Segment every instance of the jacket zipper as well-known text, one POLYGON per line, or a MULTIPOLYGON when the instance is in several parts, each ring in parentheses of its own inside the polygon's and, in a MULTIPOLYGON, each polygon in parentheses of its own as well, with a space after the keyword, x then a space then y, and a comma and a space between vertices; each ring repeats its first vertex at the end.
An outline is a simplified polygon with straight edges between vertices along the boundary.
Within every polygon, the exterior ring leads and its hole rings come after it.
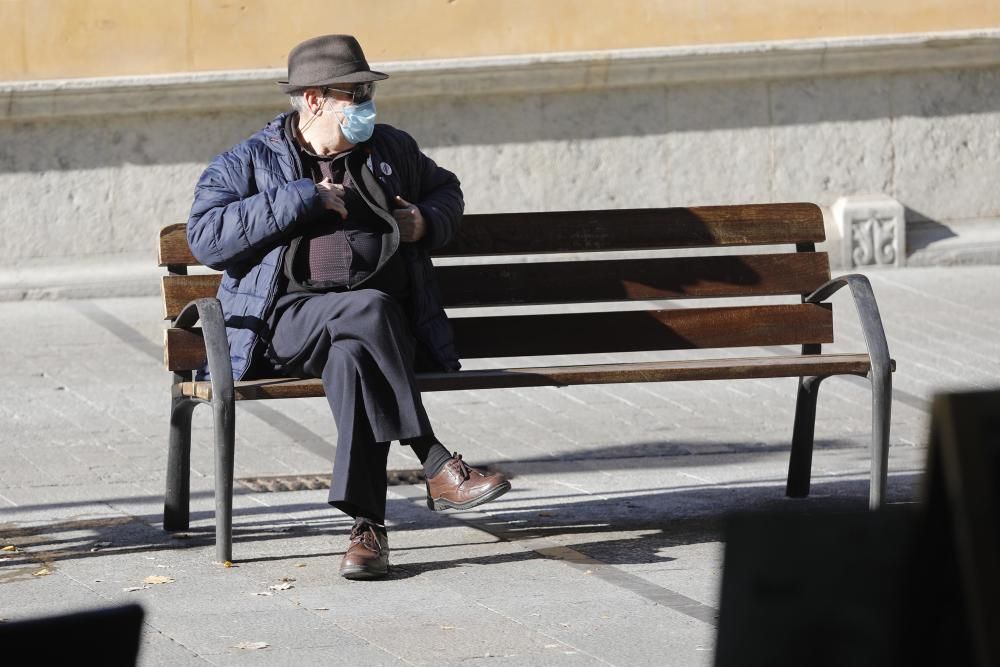
MULTIPOLYGON (((287 244, 277 257, 277 269, 272 280, 264 305, 263 313, 268 315, 275 297, 277 287, 283 271, 284 258, 287 251, 287 244)), ((303 170, 301 160, 292 146, 288 153, 293 169, 293 180, 301 179, 303 170)), ((249 370, 252 364, 255 348, 261 339, 260 335, 255 333, 248 354, 246 367, 237 379, 242 379, 249 370)), ((284 124, 283 120, 278 132, 278 138, 271 137, 273 142, 283 145, 287 151, 289 147, 285 139, 284 124)))

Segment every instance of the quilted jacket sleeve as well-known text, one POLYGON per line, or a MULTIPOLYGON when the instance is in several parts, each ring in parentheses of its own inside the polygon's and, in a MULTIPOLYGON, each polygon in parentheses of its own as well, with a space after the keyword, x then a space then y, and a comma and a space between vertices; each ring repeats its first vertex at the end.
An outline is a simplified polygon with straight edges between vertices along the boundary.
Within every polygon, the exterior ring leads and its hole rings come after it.
POLYGON ((451 240, 456 231, 461 220, 464 209, 464 200, 459 180, 455 174, 439 166, 430 158, 420 152, 421 194, 419 206, 424 217, 428 224, 427 231, 427 246, 431 249, 436 249, 444 246, 451 240))
POLYGON ((427 232, 422 242, 430 251, 444 246, 451 240, 460 223, 464 209, 464 200, 459 179, 455 174, 439 166, 421 151, 416 141, 408 133, 390 127, 396 150, 404 154, 410 167, 410 176, 404 187, 404 198, 418 205, 427 223, 427 232))
POLYGON ((264 254, 284 238, 295 223, 308 217, 321 206, 314 183, 308 178, 283 183, 276 178, 265 179, 278 183, 259 192, 251 150, 245 144, 214 158, 197 183, 187 229, 188 242, 194 256, 204 264, 216 270, 224 270, 264 254))

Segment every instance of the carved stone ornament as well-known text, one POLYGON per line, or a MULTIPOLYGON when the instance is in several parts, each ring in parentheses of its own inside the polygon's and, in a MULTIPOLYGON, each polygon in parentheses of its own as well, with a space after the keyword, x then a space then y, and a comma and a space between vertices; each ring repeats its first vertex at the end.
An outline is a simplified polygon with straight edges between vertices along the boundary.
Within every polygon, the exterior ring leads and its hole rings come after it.
POLYGON ((905 265, 905 221, 903 207, 899 202, 885 195, 864 195, 838 198, 833 207, 833 214, 841 233, 843 263, 845 267, 900 266, 905 265))

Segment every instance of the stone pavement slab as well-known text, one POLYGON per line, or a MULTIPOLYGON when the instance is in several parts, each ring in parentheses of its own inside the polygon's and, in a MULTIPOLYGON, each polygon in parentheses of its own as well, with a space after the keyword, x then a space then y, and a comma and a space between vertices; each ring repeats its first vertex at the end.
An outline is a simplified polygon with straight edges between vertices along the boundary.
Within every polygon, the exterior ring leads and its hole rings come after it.
MULTIPOLYGON (((134 298, 0 303, 3 374, 0 385, 0 541, 18 550, 0 553, 0 619, 14 619, 134 601, 146 608, 141 665, 338 664, 671 665, 710 665, 718 611, 725 516, 732 511, 788 507, 859 509, 866 506, 871 418, 866 380, 834 377, 820 391, 812 496, 804 501, 783 498, 795 380, 680 383, 428 394, 425 402, 442 440, 475 463, 486 463, 513 476, 513 491, 476 512, 430 513, 420 486, 390 486, 389 510, 393 571, 384 582, 348 582, 335 575, 351 525, 325 505, 325 490, 258 492, 239 485, 235 501, 235 568, 213 563, 213 465, 209 411, 195 411, 191 529, 171 536, 161 528, 169 376, 162 370, 158 298, 134 298), (233 648, 243 642, 266 642, 267 649, 233 648), (144 584, 149 576, 168 576, 170 583, 144 584)), ((1000 266, 871 272, 893 356, 897 359, 890 456, 889 502, 913 502, 922 482, 928 402, 936 391, 1000 386, 1000 266)), ((238 406, 236 477, 328 473, 336 431, 323 398, 238 406)), ((836 295, 838 351, 859 351, 863 344, 847 294, 836 295)), ((410 451, 393 446, 390 468, 418 467, 410 451)), ((782 352, 769 348, 744 351, 758 355, 782 352)))

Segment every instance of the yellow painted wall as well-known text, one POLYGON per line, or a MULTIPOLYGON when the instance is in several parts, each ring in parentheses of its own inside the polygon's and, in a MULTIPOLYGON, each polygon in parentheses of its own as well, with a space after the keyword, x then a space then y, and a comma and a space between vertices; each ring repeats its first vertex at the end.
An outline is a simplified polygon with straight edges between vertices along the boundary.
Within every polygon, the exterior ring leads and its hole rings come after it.
POLYGON ((1000 27, 1000 0, 0 0, 0 80, 36 79, 275 67, 284 67, 288 50, 302 39, 335 32, 353 33, 360 39, 370 60, 377 61, 646 47, 1000 27))

